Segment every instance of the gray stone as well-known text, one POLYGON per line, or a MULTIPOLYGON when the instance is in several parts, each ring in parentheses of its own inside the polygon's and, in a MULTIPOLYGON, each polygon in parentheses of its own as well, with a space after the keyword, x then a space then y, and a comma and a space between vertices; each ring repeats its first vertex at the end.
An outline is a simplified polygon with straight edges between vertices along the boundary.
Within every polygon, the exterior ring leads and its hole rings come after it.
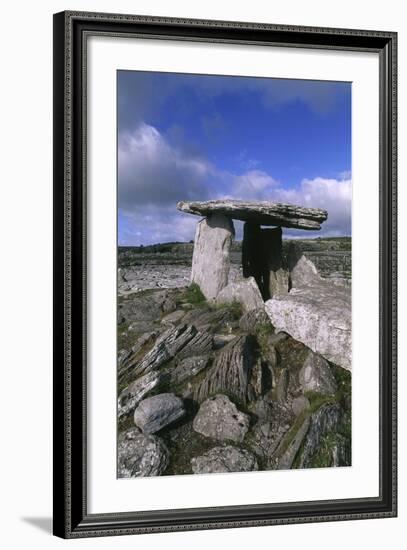
POLYGON ((304 255, 301 255, 293 266, 291 267, 289 276, 290 278, 290 286, 294 288, 300 288, 313 285, 318 284, 322 281, 322 279, 318 272, 316 267, 313 262, 304 255))
POLYGON ((162 318, 161 323, 167 325, 177 324, 183 317, 185 315, 185 311, 181 310, 176 310, 166 315, 162 318))
POLYGON ((257 460, 253 454, 246 450, 231 446, 225 446, 223 447, 216 447, 208 451, 204 455, 192 458, 191 463, 192 469, 194 474, 220 473, 233 472, 240 472, 255 471, 259 470, 257 460))
POLYGON ((287 394, 289 382, 289 369, 284 367, 281 371, 277 381, 276 388, 276 396, 277 400, 280 404, 284 403, 287 399, 287 394))
POLYGON ((193 422, 193 429, 204 436, 217 440, 223 441, 230 440, 236 442, 242 442, 249 428, 249 416, 244 413, 240 412, 227 396, 223 395, 218 395, 203 402, 193 422))
POLYGON ((289 289, 289 279, 282 250, 282 227, 262 229, 259 225, 247 222, 244 226, 244 232, 242 246, 242 257, 243 277, 253 276, 264 300, 270 299, 274 295, 287 293, 289 289))
MULTIPOLYGON (((289 432, 286 437, 290 437, 290 441, 287 448, 279 459, 278 462, 278 469, 290 469, 300 448, 303 441, 308 431, 310 423, 309 417, 306 417, 301 425, 291 439, 292 434, 289 432)), ((284 445, 284 439, 283 442, 284 445)))
POLYGON ((172 291, 166 290, 159 290, 157 291, 150 291, 132 295, 131 299, 127 299, 120 304, 120 313, 128 322, 139 321, 145 322, 158 320, 162 315, 164 313, 169 313, 176 309, 176 303, 173 297, 172 291))
MULTIPOLYGON (((311 416, 310 425, 301 455, 299 466, 301 468, 305 468, 309 467, 313 456, 320 450, 321 438, 330 433, 334 433, 337 431, 342 415, 340 406, 337 404, 328 404, 323 406, 311 416)), ((332 456, 332 462, 334 463, 336 457, 332 456)))
POLYGON ((296 416, 298 416, 304 411, 309 409, 310 408, 310 404, 308 399, 304 396, 299 396, 295 398, 294 398, 291 405, 291 408, 293 412, 296 416))
POLYGON ((314 351, 319 353, 332 362, 351 371, 351 289, 347 286, 337 286, 324 281, 316 285, 295 290, 293 289, 287 296, 278 296, 266 302, 265 307, 270 319, 276 330, 286 332, 296 339, 302 342, 314 351))
POLYGON ((122 391, 118 399, 118 416, 119 418, 133 411, 137 404, 143 399, 145 395, 158 385, 160 381, 160 374, 154 370, 137 379, 122 391))
POLYGON ((174 358, 176 354, 186 346, 198 332, 194 326, 185 324, 177 327, 171 327, 164 332, 156 341, 152 349, 134 366, 133 371, 136 375, 141 375, 159 367, 174 358))
POLYGON ((145 433, 154 433, 160 430, 164 427, 183 417, 186 413, 182 399, 171 393, 163 393, 145 399, 139 404, 134 413, 134 423, 145 433))
POLYGON ((320 209, 302 207, 290 204, 285 204, 262 201, 248 201, 224 199, 226 200, 212 200, 204 202, 179 202, 176 207, 182 211, 197 215, 208 216, 215 214, 219 214, 243 221, 249 221, 261 225, 286 227, 312 230, 316 230, 320 229, 320 223, 324 222, 328 216, 327 211, 320 209))
POLYGON ((258 287, 254 278, 250 277, 248 278, 235 281, 230 283, 219 292, 216 297, 216 303, 221 304, 230 304, 235 302, 240 303, 244 311, 246 312, 264 307, 264 303, 258 287))
POLYGON ((204 330, 199 330, 195 335, 181 350, 177 352, 177 359, 182 359, 187 357, 192 356, 200 355, 210 353, 213 348, 213 336, 208 332, 204 330))
POLYGON ((254 332, 259 327, 265 325, 271 325, 270 320, 264 308, 264 304, 262 304, 260 308, 250 310, 244 313, 240 319, 239 323, 239 327, 243 330, 247 332, 254 332))
POLYGON ((188 357, 182 360, 175 368, 170 371, 171 382, 175 384, 181 383, 190 378, 194 376, 205 369, 209 364, 210 360, 210 356, 198 356, 188 357))
POLYGON ((169 451, 163 442, 157 437, 140 433, 138 429, 134 427, 121 434, 118 439, 118 478, 124 478, 137 477, 156 476, 160 475, 167 469, 169 462, 169 451))
POLYGON ((199 222, 196 229, 191 274, 191 282, 196 283, 199 287, 207 300, 211 300, 215 299, 221 289, 225 287, 228 283, 230 264, 229 252, 234 236, 234 231, 233 222, 227 217, 220 214, 215 214, 199 222))
POLYGON ((251 379, 253 367, 257 364, 256 347, 256 340, 253 336, 247 335, 243 335, 235 338, 217 353, 213 364, 208 370, 205 377, 200 384, 195 387, 194 396, 197 401, 201 402, 209 396, 219 393, 226 393, 232 397, 243 403, 248 402, 249 398, 253 398, 252 392, 249 386, 251 379))
POLYGON ((319 393, 325 395, 334 395, 337 390, 337 385, 334 376, 328 363, 323 357, 310 351, 306 360, 299 373, 299 382, 303 392, 310 392, 319 393))

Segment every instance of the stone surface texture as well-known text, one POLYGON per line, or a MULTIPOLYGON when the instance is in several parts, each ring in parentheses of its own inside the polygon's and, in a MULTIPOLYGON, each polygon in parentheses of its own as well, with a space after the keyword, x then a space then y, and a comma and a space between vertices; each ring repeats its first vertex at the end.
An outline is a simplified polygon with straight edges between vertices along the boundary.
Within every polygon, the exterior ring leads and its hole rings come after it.
POLYGON ((144 396, 159 384, 160 380, 160 374, 154 370, 137 379, 123 390, 120 395, 118 401, 118 416, 120 417, 133 411, 138 403, 142 400, 144 396))
POLYGON ((258 471, 258 464, 254 455, 247 450, 238 448, 233 446, 225 446, 223 447, 215 447, 201 456, 195 457, 191 459, 191 465, 194 474, 199 474, 216 473, 258 471))
POLYGON ((165 444, 157 436, 143 434, 136 428, 131 428, 119 436, 118 445, 118 476, 122 478, 136 477, 157 476, 162 474, 168 466, 169 462, 169 452, 165 444))
POLYGON ((218 395, 203 402, 193 422, 193 429, 206 437, 221 441, 227 441, 242 442, 249 428, 249 416, 244 413, 240 412, 227 396, 223 395, 218 395))
POLYGON ((231 200, 227 199, 225 200, 213 200, 201 202, 190 202, 184 201, 178 202, 177 207, 181 211, 203 216, 211 216, 216 213, 234 219, 252 222, 260 225, 285 227, 312 230, 316 230, 320 229, 320 224, 326 220, 328 215, 325 210, 314 208, 309 208, 288 204, 277 203, 265 201, 253 201, 231 200))
POLYGON ((249 278, 236 281, 230 283, 221 290, 216 297, 216 303, 221 304, 229 304, 235 302, 240 303, 244 311, 246 312, 262 308, 264 308, 264 303, 258 287, 254 278, 250 276, 249 278))
POLYGON ((333 285, 326 281, 322 281, 307 287, 293 289, 285 296, 278 296, 266 302, 265 307, 271 321, 277 331, 283 331, 305 344, 315 352, 319 353, 332 362, 351 371, 351 287, 347 285, 333 285))
POLYGON ((186 413, 182 399, 171 393, 163 393, 145 399, 139 404, 134 413, 134 423, 145 433, 154 433, 183 417, 186 413))
POLYGON ((229 252, 234 236, 234 227, 231 219, 221 214, 217 213, 207 218, 203 219, 197 224, 192 262, 191 277, 191 282, 196 283, 200 288, 207 300, 214 300, 218 294, 228 283, 229 278, 230 262, 229 252))
POLYGON ((322 356, 311 351, 299 373, 299 382, 304 393, 310 392, 323 394, 324 395, 334 395, 337 390, 337 385, 334 376, 328 363, 322 356))

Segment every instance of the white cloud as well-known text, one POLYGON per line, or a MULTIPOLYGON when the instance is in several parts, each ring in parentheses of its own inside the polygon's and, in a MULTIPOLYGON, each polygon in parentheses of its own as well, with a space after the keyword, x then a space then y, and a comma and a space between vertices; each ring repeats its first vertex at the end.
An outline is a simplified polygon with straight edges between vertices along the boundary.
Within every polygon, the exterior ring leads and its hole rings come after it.
POLYGON ((239 199, 267 200, 326 209, 329 214, 319 233, 285 230, 286 236, 351 235, 351 204, 352 186, 349 172, 344 173, 338 179, 318 177, 313 179, 304 179, 296 186, 287 187, 263 170, 253 169, 236 174, 220 170, 203 158, 193 155, 188 151, 173 147, 155 127, 143 123, 138 126, 135 132, 126 134, 119 139, 119 208, 122 239, 131 244, 146 244, 154 242, 187 241, 193 238, 197 217, 180 213, 175 208, 178 200, 203 200, 229 197, 239 199))

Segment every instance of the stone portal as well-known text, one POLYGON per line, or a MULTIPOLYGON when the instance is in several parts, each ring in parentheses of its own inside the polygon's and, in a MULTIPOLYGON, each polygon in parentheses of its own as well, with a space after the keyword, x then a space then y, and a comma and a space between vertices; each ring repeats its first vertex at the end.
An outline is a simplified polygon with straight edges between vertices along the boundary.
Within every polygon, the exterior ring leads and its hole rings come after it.
POLYGON ((289 278, 288 271, 283 258, 282 247, 282 231, 281 227, 269 229, 262 228, 256 224, 246 222, 244 225, 244 233, 242 247, 242 255, 243 277, 248 277, 253 276, 255 279, 261 293, 263 300, 265 301, 276 295, 288 293, 289 278))
POLYGON ((216 300, 218 296, 235 296, 236 280, 230 289, 229 273, 230 261, 229 256, 234 233, 233 219, 245 221, 242 248, 243 280, 240 284, 249 298, 246 306, 252 309, 252 304, 258 303, 258 297, 253 295, 254 280, 256 281, 259 292, 255 289, 260 299, 267 300, 274 296, 285 294, 289 291, 289 271, 284 262, 282 251, 282 227, 312 230, 320 230, 320 224, 327 219, 327 212, 321 209, 301 207, 296 205, 268 202, 229 200, 214 200, 203 202, 180 202, 176 205, 179 210, 204 217, 197 225, 192 264, 191 281, 197 283, 208 300, 216 300), (275 226, 272 228, 262 228, 262 226, 275 226))

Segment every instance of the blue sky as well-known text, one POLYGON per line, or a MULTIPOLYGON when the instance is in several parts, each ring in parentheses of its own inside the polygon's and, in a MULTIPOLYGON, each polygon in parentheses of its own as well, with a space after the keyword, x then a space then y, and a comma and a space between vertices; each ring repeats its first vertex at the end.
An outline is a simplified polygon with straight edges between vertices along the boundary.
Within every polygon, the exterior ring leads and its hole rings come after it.
MULTIPOLYGON (((287 237, 301 236, 350 235, 351 229, 351 83, 332 82, 127 71, 118 71, 118 239, 120 245, 135 245, 174 241, 188 241, 193 239, 197 217, 176 211, 176 202, 180 200, 203 200, 228 197, 239 199, 272 200, 328 209, 328 219, 320 232, 283 231, 287 237)), ((241 234, 241 224, 237 223, 237 239, 241 234)))

